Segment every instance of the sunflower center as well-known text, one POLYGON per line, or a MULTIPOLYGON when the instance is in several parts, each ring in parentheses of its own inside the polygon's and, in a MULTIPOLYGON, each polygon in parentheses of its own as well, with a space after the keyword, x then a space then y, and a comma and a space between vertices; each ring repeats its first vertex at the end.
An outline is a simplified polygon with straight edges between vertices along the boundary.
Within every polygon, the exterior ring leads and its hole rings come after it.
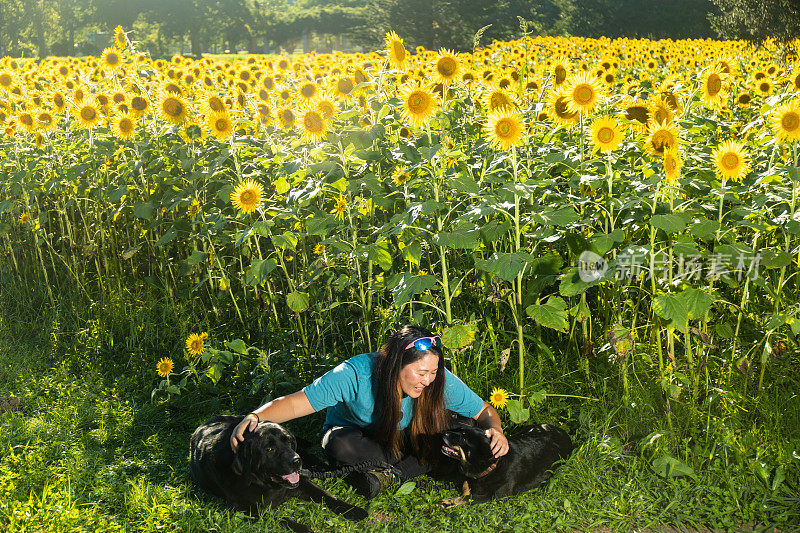
POLYGON ((453 76, 457 69, 458 65, 457 61, 453 58, 449 57, 445 57, 440 59, 437 63, 437 70, 441 76, 447 79, 453 76))
POLYGON ((290 109, 289 111, 288 109, 282 112, 281 117, 284 122, 288 124, 290 124, 294 122, 294 116, 290 109))
POLYGON ((567 74, 567 70, 564 66, 559 64, 555 67, 554 71, 555 77, 555 84, 558 85, 562 84, 566 78, 567 74))
POLYGON ((33 124, 33 119, 31 115, 26 113, 20 116, 20 122, 27 126, 32 126, 33 124))
POLYGON ((208 104, 210 109, 215 112, 220 112, 224 109, 224 105, 220 98, 216 97, 212 97, 209 101, 208 104))
POLYGON ((304 126, 306 130, 310 133, 321 133, 323 129, 323 122, 321 116, 315 112, 308 112, 304 117, 304 126))
POLYGON ((662 108, 659 108, 655 111, 654 116, 656 122, 667 122, 669 118, 669 114, 666 109, 662 108))
POLYGON ((114 53, 109 53, 106 59, 107 64, 108 64, 113 66, 118 64, 119 62, 119 57, 114 53))
POLYGON ((499 137, 505 138, 510 137, 513 133, 513 125, 508 119, 504 119, 499 121, 496 127, 496 131, 499 137))
POLYGON ((173 117, 177 117, 181 115, 183 111, 183 105, 178 99, 174 98, 168 98, 164 101, 163 108, 164 112, 168 115, 173 117))
POLYGON ((583 84, 576 86, 573 92, 573 98, 575 102, 579 105, 586 105, 592 102, 594 95, 594 90, 590 86, 583 84))
POLYGON ((672 137, 670 133, 664 130, 659 130, 653 134, 651 143, 654 149, 659 152, 666 148, 670 147, 672 145, 673 141, 672 137))
POLYGON ((759 87, 761 92, 765 93, 770 91, 770 84, 767 82, 762 82, 759 87))
POLYGON ((139 111, 144 111, 147 107, 147 101, 143 98, 138 96, 131 99, 131 106, 134 110, 139 111))
POLYGON ((0 86, 7 87, 11 86, 12 82, 13 81, 11 76, 10 75, 6 73, 2 73, 1 75, 0 73, 0 86))
POLYGON ((350 80, 345 78, 338 81, 337 86, 338 91, 343 94, 349 94, 353 89, 353 84, 350 80))
POLYGON ((782 129, 788 132, 794 132, 800 129, 800 113, 791 111, 784 114, 781 119, 781 125, 782 129))
POLYGON ((599 142, 606 144, 612 142, 614 138, 614 130, 611 128, 606 126, 599 129, 597 133, 597 138, 599 142))
POLYGON ((409 109, 412 113, 420 113, 424 112, 427 107, 427 98, 425 94, 421 92, 413 92, 408 99, 408 103, 409 109))
POLYGON ((554 108, 556 114, 559 118, 566 119, 572 119, 577 113, 570 112, 566 103, 566 99, 562 96, 557 99, 555 103, 554 108))
POLYGON ((646 124, 649 118, 649 113, 647 108, 643 106, 631 106, 626 109, 626 118, 630 120, 636 120, 642 124, 646 124))
POLYGON ((491 95, 490 102, 490 109, 493 110, 501 107, 510 106, 511 102, 509 98, 504 94, 500 92, 496 92, 491 95))
POLYGON ((402 62, 405 58, 406 52, 405 48, 402 43, 396 41, 392 43, 393 54, 398 62, 402 62))
POLYGON ((670 155, 665 155, 663 163, 666 174, 670 175, 675 173, 677 169, 677 163, 674 157, 670 155))
POLYGON ((254 198, 254 194, 252 191, 248 190, 244 190, 241 194, 240 199, 242 204, 248 204, 252 202, 254 198))
POLYGON ((745 93, 745 94, 740 95, 739 99, 738 100, 740 104, 745 104, 745 105, 750 103, 751 99, 750 95, 745 93))
POLYGON ((229 125, 227 120, 225 118, 221 117, 216 119, 215 124, 215 129, 218 131, 225 131, 227 130, 229 125))
POLYGON ((127 133, 133 130, 133 123, 131 119, 127 118, 124 118, 120 120, 119 125, 120 132, 127 133))
POLYGON ((739 163, 739 158, 737 154, 731 152, 727 152, 720 158, 721 166, 727 170, 734 170, 738 167, 739 163))
POLYGON ((90 121, 95 120, 97 113, 92 107, 82 107, 80 114, 81 118, 86 121, 90 121))
POLYGON ((305 84, 301 89, 301 94, 304 98, 309 99, 313 97, 316 91, 315 85, 311 84, 305 84))
POLYGON ((709 76, 706 84, 706 88, 709 96, 714 96, 718 94, 721 90, 722 86, 722 82, 721 78, 718 74, 714 73, 709 76))

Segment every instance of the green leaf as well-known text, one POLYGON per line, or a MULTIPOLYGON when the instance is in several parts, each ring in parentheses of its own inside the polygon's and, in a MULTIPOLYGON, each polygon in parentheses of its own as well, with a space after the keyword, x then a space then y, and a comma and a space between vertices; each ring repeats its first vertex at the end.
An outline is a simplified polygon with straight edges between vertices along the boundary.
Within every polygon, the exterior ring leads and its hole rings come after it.
POLYGON ((713 302, 713 297, 702 289, 690 288, 679 293, 679 297, 683 300, 688 314, 688 319, 697 319, 703 317, 710 308, 713 302))
POLYGON ((166 230, 164 234, 156 241, 155 246, 159 247, 164 245, 175 239, 178 233, 174 226, 166 230))
POLYGON ((666 294, 658 296, 653 300, 652 305, 653 310, 656 314, 671 323, 668 325, 679 331, 685 332, 689 316, 684 299, 676 295, 670 295, 666 294))
POLYGON ((277 266, 277 262, 273 257, 265 260, 253 260, 245 276, 245 283, 252 286, 261 285, 267 281, 269 275, 277 266))
POLYGON ((287 304, 291 310, 297 313, 304 311, 309 307, 309 294, 307 293, 295 291, 296 292, 289 293, 286 298, 287 304))
POLYGON ((662 230, 669 234, 677 234, 682 232, 686 227, 687 223, 687 219, 683 216, 676 214, 666 214, 662 215, 655 215, 651 217, 650 224, 654 227, 662 230))
POLYGON ((404 260, 419 265, 421 260, 422 254, 423 252, 422 247, 419 241, 413 241, 409 243, 406 243, 402 251, 404 260))
POLYGON ((480 189, 477 183, 468 173, 462 171, 455 177, 448 182, 451 187, 458 192, 471 195, 477 195, 480 193, 480 189))
POLYGON ((244 341, 240 339, 236 339, 232 341, 225 342, 225 346, 234 351, 238 353, 243 355, 247 355, 248 351, 248 347, 244 341))
POLYGON ((705 220, 704 221, 700 221, 690 226, 690 233, 701 240, 709 241, 715 238, 716 232, 719 227, 718 221, 705 220))
POLYGON ((273 244, 276 248, 289 249, 293 250, 296 246, 298 241, 297 235, 291 232, 285 232, 281 235, 276 235, 272 237, 273 244))
POLYGON ((152 218, 154 211, 154 205, 150 202, 140 204, 136 205, 134 209, 134 215, 139 218, 148 220, 152 218))
POLYGON ((291 188, 291 186, 284 176, 280 176, 278 179, 273 182, 273 185, 277 194, 281 195, 287 193, 291 188))
POLYGON ((765 268, 778 268, 786 266, 790 264, 792 260, 792 256, 785 251, 777 251, 774 249, 766 249, 761 251, 761 259, 760 264, 765 268))
POLYGON ((532 405, 537 405, 543 403, 546 399, 547 396, 546 389, 541 389, 530 395, 529 400, 532 405))
POLYGON ((452 232, 440 232, 433 236, 433 242, 437 245, 452 249, 477 249, 480 244, 480 231, 476 229, 472 230, 460 230, 452 232))
POLYGON ((306 231, 308 235, 327 235, 330 229, 334 224, 335 220, 333 216, 323 215, 318 215, 312 218, 307 218, 304 223, 305 223, 306 231))
POLYGON ((416 485, 414 481, 406 481, 399 487, 395 493, 395 496, 399 496, 406 495, 410 494, 414 489, 416 485))
POLYGON ((655 472, 662 477, 666 478, 686 476, 696 479, 696 476, 692 468, 674 457, 668 456, 662 456, 654 459, 651 464, 655 472))
MULTIPOLYGON (((771 488, 773 492, 776 491, 785 480, 785 474, 783 466, 779 465, 776 469, 771 488)), ((797 180, 800 181, 800 179, 797 180)))
POLYGON ((468 323, 470 324, 456 325, 445 328, 442 332, 441 338, 443 345, 449 349, 461 349, 470 345, 475 339, 477 328, 474 323, 468 323))
POLYGON ((426 274, 422 276, 407 272, 400 275, 397 282, 392 289, 395 307, 399 307, 408 302, 416 295, 424 292, 430 289, 436 285, 436 279, 433 275, 426 274))
POLYGON ((567 303, 561 298, 557 296, 550 296, 545 304, 533 304, 527 307, 526 311, 528 315, 541 325, 563 333, 567 332, 568 326, 568 319, 567 303))
POLYGON ((221 370, 219 365, 215 364, 210 366, 206 371, 206 376, 210 378, 212 382, 216 385, 219 380, 222 376, 221 370))
POLYGON ((506 405, 506 408, 510 416, 512 423, 519 424, 528 420, 530 416, 529 408, 523 408, 519 400, 517 399, 509 399, 506 405))
POLYGON ((368 246, 368 259, 377 264, 386 272, 390 271, 392 267, 392 258, 388 248, 388 243, 384 238, 376 243, 372 244, 368 246))
POLYGON ((479 259, 476 260, 476 268, 483 270, 495 275, 508 282, 512 282, 528 263, 536 258, 531 254, 521 252, 509 253, 495 252, 490 258, 485 260, 479 259))
POLYGON ((559 226, 565 226, 577 222, 580 218, 579 214, 571 207, 568 207, 557 210, 543 213, 534 213, 531 219, 535 222, 542 225, 559 226))

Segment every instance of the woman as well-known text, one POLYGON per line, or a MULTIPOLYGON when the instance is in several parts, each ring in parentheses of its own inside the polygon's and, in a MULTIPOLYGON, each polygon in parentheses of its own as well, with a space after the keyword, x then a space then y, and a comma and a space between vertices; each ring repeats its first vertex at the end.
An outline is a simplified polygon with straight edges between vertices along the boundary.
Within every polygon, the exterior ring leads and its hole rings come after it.
MULTIPOLYGON (((508 452, 509 447, 496 410, 481 399, 458 378, 445 369, 440 338, 421 326, 406 325, 393 334, 377 354, 360 354, 342 363, 299 391, 272 401, 249 413, 235 429, 231 438, 231 446, 235 452, 246 431, 254 429, 260 420, 281 423, 327 408, 322 447, 327 457, 336 464, 352 464, 373 460, 394 464, 403 481, 430 471, 440 454, 438 436, 449 427, 449 416, 446 410, 471 419, 487 431, 495 457, 501 457, 508 452)), ((387 470, 374 470, 363 474, 351 474, 347 480, 365 497, 372 498, 398 478, 387 470)))

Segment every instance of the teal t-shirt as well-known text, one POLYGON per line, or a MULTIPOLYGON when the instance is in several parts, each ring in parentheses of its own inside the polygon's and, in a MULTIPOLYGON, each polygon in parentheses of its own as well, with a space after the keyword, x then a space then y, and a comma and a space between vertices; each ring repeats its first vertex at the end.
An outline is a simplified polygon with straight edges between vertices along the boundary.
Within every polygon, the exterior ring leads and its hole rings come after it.
MULTIPOLYGON (((375 393, 372 380, 372 370, 378 354, 374 353, 364 353, 350 358, 317 379, 303 389, 312 407, 317 411, 327 408, 324 429, 334 426, 346 426, 366 428, 376 420, 375 407, 375 393)), ((445 368, 444 407, 465 417, 473 417, 479 413, 483 407, 483 400, 450 371, 445 368)), ((405 395, 401 400, 402 416, 398 428, 403 430, 410 424, 413 413, 413 399, 405 395)))

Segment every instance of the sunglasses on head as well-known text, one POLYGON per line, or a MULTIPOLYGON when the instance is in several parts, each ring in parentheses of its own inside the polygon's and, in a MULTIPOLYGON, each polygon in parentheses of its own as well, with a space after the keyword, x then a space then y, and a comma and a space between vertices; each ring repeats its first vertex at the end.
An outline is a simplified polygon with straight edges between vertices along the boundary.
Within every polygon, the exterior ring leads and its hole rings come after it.
POLYGON ((432 346, 441 347, 441 341, 439 336, 433 336, 431 337, 425 337, 417 339, 410 343, 405 347, 405 350, 409 349, 413 347, 419 351, 424 351, 429 350, 432 346))

